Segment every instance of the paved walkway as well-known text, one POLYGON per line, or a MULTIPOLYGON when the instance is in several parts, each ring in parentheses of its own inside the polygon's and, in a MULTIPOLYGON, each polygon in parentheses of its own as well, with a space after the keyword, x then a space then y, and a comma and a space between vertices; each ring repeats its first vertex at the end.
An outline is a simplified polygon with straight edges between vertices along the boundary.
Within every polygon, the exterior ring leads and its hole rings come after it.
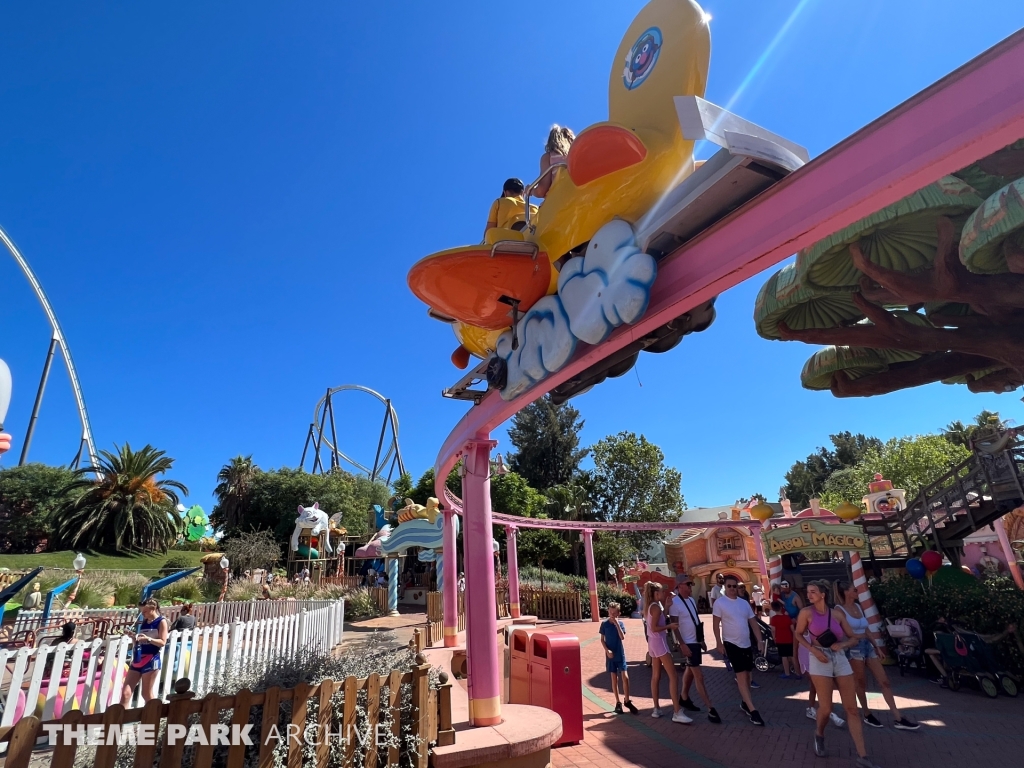
MULTIPOLYGON (((748 768, 774 766, 793 768, 835 768, 851 766, 856 757, 848 732, 830 727, 826 733, 829 758, 816 758, 813 752, 813 723, 805 717, 807 686, 803 681, 778 680, 781 668, 754 675, 762 687, 751 694, 768 725, 763 728, 752 725, 740 709, 740 700, 733 678, 719 658, 704 656, 705 676, 710 694, 724 722, 715 726, 699 713, 689 726, 651 718, 650 672, 643 664, 646 648, 641 620, 627 620, 626 651, 634 701, 641 711, 639 716, 612 714, 614 700, 595 623, 544 623, 546 627, 578 634, 582 643, 585 740, 580 745, 559 747, 553 751, 553 768, 605 768, 639 766, 646 768, 748 768)), ((918 676, 899 677, 898 669, 888 667, 900 707, 907 716, 923 724, 918 732, 895 731, 880 693, 868 694, 877 717, 887 726, 883 729, 865 728, 869 752, 883 768, 965 768, 971 766, 1024 766, 1024 698, 991 700, 978 691, 966 688, 956 693, 941 688, 918 676)), ((661 706, 668 706, 667 681, 662 681, 661 706)), ((707 637, 713 638, 709 617, 705 617, 707 637)), ((843 717, 836 695, 836 711, 843 717)), ((694 690, 693 699, 702 706, 694 690)))

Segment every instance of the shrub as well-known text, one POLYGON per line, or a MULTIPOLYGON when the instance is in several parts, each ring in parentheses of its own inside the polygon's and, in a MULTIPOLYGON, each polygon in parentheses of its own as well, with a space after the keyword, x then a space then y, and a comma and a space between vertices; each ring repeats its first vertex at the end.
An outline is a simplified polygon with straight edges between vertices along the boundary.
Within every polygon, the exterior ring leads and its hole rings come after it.
POLYGON ((173 556, 168 559, 160 569, 158 578, 170 575, 177 572, 195 567, 192 561, 182 556, 173 556))
POLYGON ((157 599, 164 601, 171 601, 177 599, 186 602, 199 602, 203 601, 204 596, 201 585, 201 581, 193 577, 182 579, 167 586, 160 589, 156 595, 157 599))
MULTIPOLYGON (((1001 633, 1012 622, 1024 628, 1024 592, 1018 589, 1009 578, 1003 577, 967 583, 946 584, 936 583, 930 586, 905 575, 872 584, 871 591, 883 615, 893 619, 906 617, 916 619, 927 634, 939 618, 945 618, 960 626, 985 634, 1001 633)), ((1005 640, 997 646, 1001 661, 1018 674, 1024 673, 1024 646, 1017 635, 1005 640)))
POLYGON ((357 588, 350 591, 345 597, 346 602, 345 607, 345 619, 366 618, 375 618, 381 614, 372 594, 368 588, 357 588))
MULTIPOLYGON (((619 589, 614 585, 603 583, 598 583, 598 591, 599 611, 601 617, 607 617, 607 603, 612 602, 620 603, 621 616, 628 617, 636 610, 636 601, 633 596, 619 589)), ((584 588, 584 596, 581 601, 582 609, 582 619, 591 619, 591 610, 589 596, 589 589, 584 588)))
MULTIPOLYGON (((229 582, 225 600, 230 601, 245 601, 257 598, 261 593, 261 586, 250 581, 239 580, 229 582)), ((219 598, 221 584, 217 584, 218 588, 217 593, 219 598)))

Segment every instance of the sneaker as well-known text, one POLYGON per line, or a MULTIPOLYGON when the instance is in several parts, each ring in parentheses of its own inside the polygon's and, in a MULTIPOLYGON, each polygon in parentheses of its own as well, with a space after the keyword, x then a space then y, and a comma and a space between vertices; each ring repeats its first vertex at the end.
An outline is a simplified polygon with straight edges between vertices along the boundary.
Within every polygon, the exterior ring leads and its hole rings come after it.
POLYGON ((825 741, 824 736, 814 735, 814 750, 817 757, 827 757, 827 752, 825 746, 825 741))
POLYGON ((745 714, 750 715, 751 711, 745 702, 741 701, 741 708, 745 714))
POLYGON ((838 716, 833 712, 830 715, 830 720, 834 726, 838 728, 842 728, 846 725, 846 721, 838 716))
POLYGON ((693 703, 691 699, 685 699, 680 696, 679 702, 682 709, 689 712, 700 712, 701 708, 693 703))
POLYGON ((651 716, 651 717, 656 719, 662 717, 662 713, 660 709, 660 708, 655 707, 657 708, 652 709, 651 716))
POLYGON ((867 757, 859 757, 855 764, 856 768, 882 768, 867 757))
POLYGON ((941 687, 948 689, 949 687, 947 679, 941 676, 929 681, 941 687))
POLYGON ((787 673, 783 673, 779 675, 778 674, 779 679, 787 680, 791 679, 790 675, 787 673))
POLYGON ((615 705, 614 709, 614 713, 617 714, 623 714, 623 708, 622 704, 617 702, 615 705))
POLYGON ((750 688, 753 689, 760 689, 761 686, 755 681, 751 678, 750 684, 750 688))
POLYGON ((904 717, 894 723, 894 727, 899 730, 916 730, 920 728, 919 724, 909 720, 905 717, 904 717))
POLYGON ((765 722, 762 717, 757 710, 752 710, 749 714, 749 718, 751 723, 758 726, 765 726, 765 722))
POLYGON ((625 700, 624 705, 632 715, 637 715, 639 712, 638 708, 635 706, 631 700, 625 700))
POLYGON ((864 723, 872 727, 879 728, 884 727, 882 723, 875 717, 873 713, 869 713, 869 714, 863 717, 864 723))
POLYGON ((816 720, 817 709, 814 707, 808 707, 805 713, 807 718, 812 720, 816 720))
POLYGON ((686 724, 690 724, 694 721, 689 717, 681 709, 673 714, 672 718, 671 718, 673 722, 686 724))
POLYGON ((708 720, 712 723, 719 724, 723 721, 714 707, 710 707, 708 713, 708 720))

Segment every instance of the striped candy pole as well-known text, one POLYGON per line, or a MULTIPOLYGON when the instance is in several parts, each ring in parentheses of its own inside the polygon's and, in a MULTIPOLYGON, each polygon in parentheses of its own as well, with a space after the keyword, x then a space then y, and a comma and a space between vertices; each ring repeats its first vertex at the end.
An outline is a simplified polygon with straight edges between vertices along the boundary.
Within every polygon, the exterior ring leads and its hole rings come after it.
POLYGON ((850 563, 854 586, 857 591, 859 602, 866 618, 869 623, 869 630, 878 636, 871 638, 877 647, 884 647, 884 641, 881 636, 882 623, 880 615, 867 584, 867 580, 860 554, 856 552, 850 552, 850 563))
POLYGON ((783 575, 783 566, 781 557, 777 557, 768 561, 768 567, 769 591, 772 585, 782 581, 783 575))
POLYGON ((387 592, 388 604, 388 611, 391 616, 398 616, 398 584, 400 576, 399 571, 399 563, 397 557, 387 558, 388 580, 387 592))

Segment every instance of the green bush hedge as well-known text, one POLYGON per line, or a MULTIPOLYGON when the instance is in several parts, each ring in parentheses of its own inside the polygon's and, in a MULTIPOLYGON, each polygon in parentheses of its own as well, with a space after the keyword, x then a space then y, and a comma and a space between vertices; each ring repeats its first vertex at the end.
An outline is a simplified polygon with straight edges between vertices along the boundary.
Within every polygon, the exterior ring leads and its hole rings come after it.
POLYGON ((945 618, 960 626, 985 634, 1001 633, 1010 623, 1016 623, 1019 628, 1017 636, 1008 638, 999 644, 997 649, 1002 661, 1012 671, 1024 675, 1024 643, 1019 635, 1024 632, 1024 593, 1016 587, 1012 580, 1004 577, 951 584, 936 583, 929 586, 927 581, 918 581, 908 576, 898 576, 870 586, 882 615, 891 619, 912 618, 919 622, 927 636, 939 618, 945 618))
MULTIPOLYGON (((636 609, 636 600, 632 595, 606 583, 598 583, 598 598, 600 617, 607 617, 607 603, 616 602, 620 603, 621 615, 628 618, 636 609)), ((591 619, 591 609, 588 589, 584 578, 584 584, 581 593, 582 615, 583 619, 591 619)))

